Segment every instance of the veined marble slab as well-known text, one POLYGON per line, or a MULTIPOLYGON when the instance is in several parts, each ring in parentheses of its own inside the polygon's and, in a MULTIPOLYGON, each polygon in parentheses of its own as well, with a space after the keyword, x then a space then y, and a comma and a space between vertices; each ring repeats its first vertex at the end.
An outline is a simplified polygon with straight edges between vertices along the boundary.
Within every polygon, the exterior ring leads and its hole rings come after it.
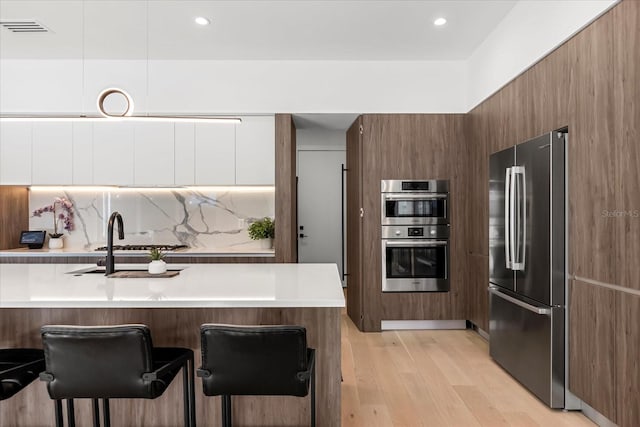
MULTIPOLYGON (((259 243, 251 240, 247 232, 248 225, 257 219, 275 216, 275 193, 269 189, 245 190, 239 191, 185 188, 159 189, 108 189, 92 191, 67 188, 63 191, 45 190, 31 191, 29 203, 31 212, 43 206, 52 204, 55 197, 66 197, 74 203, 75 228, 72 232, 64 231, 65 248, 75 250, 92 250, 96 247, 106 245, 107 219, 114 210, 120 212, 124 219, 125 239, 116 244, 181 244, 207 251, 217 248, 234 248, 240 246, 245 253, 253 248, 259 249, 259 243)), ((29 229, 53 231, 53 218, 51 213, 44 213, 42 217, 30 217, 29 229)))

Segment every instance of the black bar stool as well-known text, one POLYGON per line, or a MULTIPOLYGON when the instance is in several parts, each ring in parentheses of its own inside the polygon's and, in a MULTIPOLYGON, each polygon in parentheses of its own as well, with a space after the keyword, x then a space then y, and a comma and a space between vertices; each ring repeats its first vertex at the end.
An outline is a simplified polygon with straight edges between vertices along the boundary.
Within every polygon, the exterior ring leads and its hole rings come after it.
POLYGON ((38 377, 39 373, 45 369, 44 354, 42 350, 34 349, 0 349, 0 400, 4 400, 10 398, 28 385, 38 377))
POLYGON ((232 427, 231 395, 283 395, 305 397, 311 389, 311 426, 315 426, 315 350, 307 348, 306 329, 299 326, 244 326, 209 324, 203 324, 201 330, 202 367, 197 370, 197 375, 202 378, 204 394, 208 396, 222 396, 222 422, 224 427, 232 427))
POLYGON ((104 427, 110 427, 109 398, 133 398, 154 399, 162 395, 179 371, 183 371, 184 426, 195 426, 195 409, 193 371, 193 350, 184 348, 153 348, 149 328, 144 325, 88 326, 43 326, 41 331, 45 355, 46 371, 40 374, 41 380, 46 381, 50 397, 55 400, 56 427, 63 427, 62 400, 67 399, 67 415, 69 427, 75 427, 73 399, 88 398, 93 400, 93 426, 100 427, 98 399, 102 399, 104 427))

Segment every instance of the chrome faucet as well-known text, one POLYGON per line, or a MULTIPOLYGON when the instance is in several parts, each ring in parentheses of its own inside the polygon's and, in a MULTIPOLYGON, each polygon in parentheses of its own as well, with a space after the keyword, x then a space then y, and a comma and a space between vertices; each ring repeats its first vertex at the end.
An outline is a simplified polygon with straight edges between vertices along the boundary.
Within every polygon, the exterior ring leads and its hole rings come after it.
POLYGON ((118 229, 118 237, 120 240, 124 239, 124 233, 123 220, 121 215, 117 211, 112 213, 110 217, 108 222, 107 241, 107 247, 106 268, 105 275, 107 276, 115 272, 115 265, 113 253, 113 233, 114 223, 117 219, 118 229))

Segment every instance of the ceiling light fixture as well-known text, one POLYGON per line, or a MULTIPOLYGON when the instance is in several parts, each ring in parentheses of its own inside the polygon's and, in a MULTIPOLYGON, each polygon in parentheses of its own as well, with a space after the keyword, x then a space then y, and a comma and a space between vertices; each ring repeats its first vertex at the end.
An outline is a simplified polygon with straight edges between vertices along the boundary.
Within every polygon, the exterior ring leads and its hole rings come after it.
POLYGON ((88 116, 84 115, 76 116, 45 116, 31 115, 27 116, 11 115, 0 116, 0 122, 24 122, 35 121, 58 122, 90 121, 94 122, 125 121, 148 122, 176 122, 197 123, 201 122, 212 123, 232 123, 239 124, 243 121, 237 117, 199 115, 191 116, 133 116, 134 104, 132 97, 124 90, 117 88, 109 88, 100 92, 97 99, 97 108, 100 116, 88 116), (124 97, 127 103, 125 111, 121 114, 113 114, 105 111, 104 104, 106 99, 110 96, 116 94, 124 97))
POLYGON ((437 26, 442 26, 446 24, 447 22, 446 18, 441 17, 434 20, 434 25, 437 26))
POLYGON ((194 20, 198 25, 205 26, 210 24, 210 20, 204 17, 200 16, 199 16, 194 19, 194 20))

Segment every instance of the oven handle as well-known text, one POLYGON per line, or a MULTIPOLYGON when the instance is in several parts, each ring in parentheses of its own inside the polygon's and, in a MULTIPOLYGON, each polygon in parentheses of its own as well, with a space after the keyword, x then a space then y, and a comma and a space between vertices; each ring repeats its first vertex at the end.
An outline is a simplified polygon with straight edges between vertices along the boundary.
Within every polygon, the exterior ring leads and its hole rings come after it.
POLYGON ((447 240, 439 240, 419 241, 421 242, 408 240, 401 241, 387 240, 384 242, 385 246, 402 247, 424 247, 445 246, 449 243, 447 240))
POLYGON ((442 193, 430 193, 426 194, 383 194, 383 198, 386 200, 393 200, 414 199, 446 199, 448 196, 448 194, 442 193))

